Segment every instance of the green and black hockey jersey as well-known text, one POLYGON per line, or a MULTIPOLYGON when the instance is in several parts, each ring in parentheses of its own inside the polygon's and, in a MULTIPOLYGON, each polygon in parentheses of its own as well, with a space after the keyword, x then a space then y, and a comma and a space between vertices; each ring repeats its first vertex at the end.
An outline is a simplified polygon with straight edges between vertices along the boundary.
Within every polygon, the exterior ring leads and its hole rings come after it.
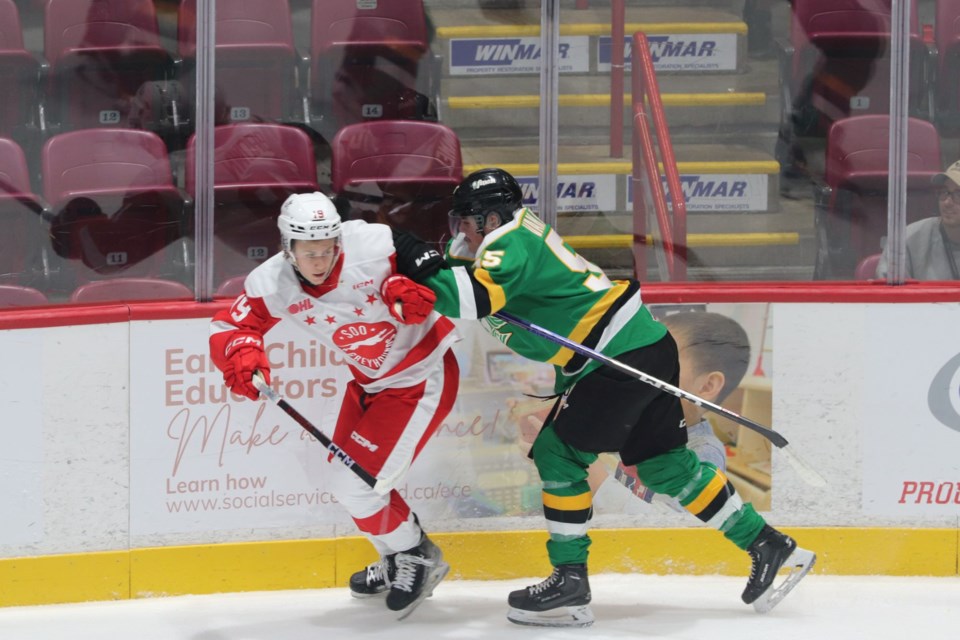
POLYGON ((654 343, 665 335, 666 327, 654 319, 641 301, 639 286, 635 281, 612 281, 596 266, 578 254, 549 226, 527 208, 516 211, 514 219, 487 235, 473 257, 460 235, 447 245, 447 261, 453 268, 439 270, 424 281, 437 295, 435 309, 444 316, 464 318, 482 318, 486 329, 514 352, 533 360, 557 366, 556 388, 560 392, 600 364, 576 355, 572 351, 490 315, 502 310, 612 357, 621 353, 654 343))

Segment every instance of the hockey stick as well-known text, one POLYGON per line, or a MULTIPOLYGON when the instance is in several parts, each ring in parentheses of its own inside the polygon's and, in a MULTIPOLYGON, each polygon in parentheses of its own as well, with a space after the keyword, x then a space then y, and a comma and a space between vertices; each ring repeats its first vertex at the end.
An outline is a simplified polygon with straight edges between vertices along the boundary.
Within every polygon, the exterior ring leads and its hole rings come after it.
POLYGON ((602 363, 610 367, 703 408, 718 414, 762 435, 779 448, 792 466, 804 480, 813 486, 823 487, 827 484, 821 475, 787 448, 788 442, 784 436, 773 430, 759 424, 723 407, 670 384, 571 340, 505 312, 501 311, 493 314, 495 317, 569 349, 581 355, 602 363))
POLYGON ((329 438, 294 408, 267 384, 261 374, 258 372, 253 375, 253 384, 260 392, 290 416, 304 429, 312 435, 340 461, 349 468, 370 487, 376 489, 377 479, 363 468, 339 447, 332 442, 329 438))

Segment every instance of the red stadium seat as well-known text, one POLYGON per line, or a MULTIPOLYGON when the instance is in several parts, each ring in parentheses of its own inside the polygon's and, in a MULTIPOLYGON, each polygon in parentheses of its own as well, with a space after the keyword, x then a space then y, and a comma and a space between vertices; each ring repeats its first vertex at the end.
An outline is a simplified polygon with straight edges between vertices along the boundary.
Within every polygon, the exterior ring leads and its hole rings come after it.
MULTIPOLYGON (((789 60, 782 70, 784 118, 792 123, 795 135, 823 136, 832 123, 851 116, 889 113, 890 43, 891 0, 794 0, 792 13, 789 60)), ((928 117, 927 94, 931 72, 927 49, 920 34, 916 0, 911 0, 909 99, 910 115, 928 117)))
POLYGON ((84 284, 75 289, 70 297, 70 301, 76 303, 91 303, 113 301, 122 301, 172 299, 193 300, 193 291, 185 284, 175 281, 152 278, 121 278, 97 281, 84 284))
MULTIPOLYGON (((214 134, 214 194, 215 200, 214 223, 214 282, 220 282, 234 275, 245 274, 279 250, 280 240, 276 220, 283 202, 290 194, 319 191, 313 145, 308 135, 296 127, 273 124, 246 123, 216 127, 214 134)), ((188 140, 186 164, 186 188, 189 194, 194 195, 196 161, 195 138, 188 140)))
MULTIPOLYGON (((295 50, 288 0, 216 0, 215 73, 216 95, 215 125, 251 121, 274 121, 288 119, 297 108, 294 81, 298 58, 295 50)), ((178 39, 179 53, 190 73, 195 65, 196 45, 196 0, 183 0, 178 13, 178 39)), ((188 74, 182 84, 192 93, 194 85, 188 74)))
POLYGON ((0 197, 6 198, 23 197, 36 198, 32 192, 26 159, 20 146, 12 140, 0 137, 0 197))
POLYGON ((430 50, 427 23, 422 0, 396 0, 362 3, 355 0, 314 0, 312 10, 310 67, 312 108, 326 118, 332 117, 335 128, 366 120, 389 119, 435 119, 435 82, 437 66, 430 50))
POLYGON ((855 278, 858 280, 868 280, 877 278, 876 271, 882 253, 876 253, 862 258, 858 263, 855 272, 855 278))
POLYGON ((189 219, 185 215, 184 197, 174 184, 167 152, 161 139, 151 132, 123 129, 87 129, 54 136, 44 146, 41 156, 44 194, 52 213, 50 232, 56 253, 71 261, 77 278, 83 281, 120 276, 183 277, 182 266, 176 263, 177 255, 182 256, 181 238, 189 232, 189 219))
POLYGON ((238 275, 224 281, 219 285, 215 293, 215 297, 223 297, 234 298, 240 295, 244 290, 246 275, 238 275))
MULTIPOLYGON (((835 123, 828 132, 825 166, 825 186, 818 192, 816 208, 817 259, 815 278, 853 278, 858 261, 880 250, 882 237, 887 234, 888 164, 890 120, 888 116, 875 115, 848 118, 835 123)), ((935 192, 930 183, 930 178, 940 171, 940 136, 932 123, 911 117, 908 121, 908 151, 906 181, 908 222, 929 216, 938 211, 935 192)))
POLYGON ((331 175, 333 189, 339 198, 350 203, 351 215, 386 223, 412 232, 429 242, 442 243, 448 234, 448 214, 453 190, 463 178, 460 142, 454 131, 439 123, 396 120, 353 124, 342 128, 333 139, 331 175))
POLYGON ((44 31, 44 52, 50 67, 45 85, 45 116, 63 131, 91 127, 130 127, 131 108, 138 90, 145 84, 170 78, 172 74, 172 58, 160 44, 156 11, 152 0, 48 0, 45 12, 44 31))
POLYGON ((0 285, 0 308, 35 306, 39 306, 46 305, 49 301, 45 295, 40 291, 36 289, 28 287, 12 285, 0 285))
POLYGON ((0 96, 4 96, 0 103, 0 136, 19 136, 27 125, 34 124, 35 119, 32 113, 36 110, 37 96, 37 76, 40 65, 38 60, 24 48, 19 12, 12 0, 0 0, 0 96))
POLYGON ((15 285, 43 285, 47 274, 47 262, 43 256, 49 239, 41 217, 43 206, 38 196, 32 191, 25 156, 19 145, 7 138, 0 138, 0 238, 0 283, 15 285))

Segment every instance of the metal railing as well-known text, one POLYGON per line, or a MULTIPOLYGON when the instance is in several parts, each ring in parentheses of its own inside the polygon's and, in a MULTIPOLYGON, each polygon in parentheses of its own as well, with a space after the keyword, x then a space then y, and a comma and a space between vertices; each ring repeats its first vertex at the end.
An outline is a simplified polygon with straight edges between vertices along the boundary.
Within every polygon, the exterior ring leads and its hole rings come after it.
MULTIPOLYGON (((631 59, 632 169, 628 184, 632 196, 633 222, 633 238, 632 247, 635 275, 646 280, 647 272, 647 245, 652 246, 656 256, 661 280, 685 281, 687 276, 686 203, 680 184, 679 175, 647 39, 641 31, 633 35, 631 59), (672 209, 667 203, 667 196, 660 178, 662 166, 671 198, 672 209), (647 232, 648 220, 655 222, 655 229, 647 232)), ((625 86, 624 50, 626 21, 625 0, 614 0, 611 4, 610 157, 623 157, 623 110, 625 86)))
POLYGON ((656 229, 651 231, 662 280, 685 281, 687 274, 687 254, 686 239, 687 231, 686 204, 682 189, 647 39, 643 32, 633 34, 632 53, 632 138, 633 166, 630 182, 633 204, 633 227, 634 235, 633 252, 637 278, 646 278, 648 220, 656 222, 656 229), (661 178, 661 167, 665 177, 672 207, 667 206, 667 196, 661 178))

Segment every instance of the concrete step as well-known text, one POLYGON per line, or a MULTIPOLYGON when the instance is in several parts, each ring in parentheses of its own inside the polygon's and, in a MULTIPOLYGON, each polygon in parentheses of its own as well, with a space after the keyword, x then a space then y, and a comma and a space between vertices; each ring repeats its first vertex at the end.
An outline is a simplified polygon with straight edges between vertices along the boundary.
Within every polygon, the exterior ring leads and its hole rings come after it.
MULTIPOLYGON (((751 62, 751 72, 696 76, 658 75, 658 83, 668 123, 673 128, 693 127, 702 128, 706 124, 727 129, 740 127, 776 129, 780 115, 777 65, 772 61, 751 62)), ((458 131, 462 138, 483 138, 509 127, 521 136, 538 136, 540 101, 538 78, 517 76, 448 77, 441 82, 440 119, 458 131)), ((580 136, 591 129, 609 129, 611 80, 606 75, 589 76, 562 76, 559 81, 559 121, 562 133, 580 136)), ((632 119, 629 79, 624 100, 624 124, 628 126, 632 119)))
MULTIPOLYGON (((816 251, 813 233, 807 232, 786 232, 782 233, 706 234, 688 233, 686 245, 688 277, 692 280, 755 280, 796 279, 809 280, 812 276, 816 251)), ((584 220, 574 222, 562 217, 558 222, 559 231, 566 241, 582 255, 611 274, 628 274, 633 272, 632 235, 606 236, 599 235, 579 236, 570 234, 569 229, 583 225, 584 220)), ((648 242, 647 279, 662 280, 667 278, 660 273, 652 240, 648 242)), ((688 221, 695 225, 696 219, 692 216, 688 221)))
MULTIPOLYGON (((780 273, 786 268, 812 271, 815 252, 812 205, 809 201, 783 200, 777 211, 740 213, 700 212, 690 213, 687 217, 687 238, 688 268, 699 270, 700 278, 705 278, 709 270, 755 269, 761 272, 780 273)), ((560 213, 557 222, 558 230, 570 244, 586 257, 605 268, 616 269, 632 269, 633 219, 631 213, 560 213)), ((656 270, 652 260, 649 269, 656 270)))
MULTIPOLYGON (((807 279, 813 270, 813 203, 805 193, 796 198, 781 198, 779 166, 768 153, 740 145, 676 144, 674 149, 687 199, 688 264, 696 279, 745 279, 771 280, 780 279, 807 279)), ((558 150, 559 189, 557 220, 558 231, 592 262, 616 272, 633 270, 631 247, 633 231, 629 147, 623 159, 609 157, 609 148, 595 145, 561 146, 558 150)), ((538 149, 532 146, 466 144, 463 149, 465 172, 488 166, 500 166, 518 177, 529 205, 537 206, 538 149)))
MULTIPOLYGON (((813 266, 814 248, 813 217, 811 206, 786 206, 770 212, 747 212, 734 214, 718 212, 694 212, 687 215, 687 246, 689 263, 694 266, 729 266, 760 267, 774 265, 813 266)), ((601 265, 615 266, 624 260, 631 262, 629 250, 633 242, 633 217, 631 213, 577 212, 558 213, 557 228, 569 243, 586 256, 601 265)), ((659 236, 658 230, 648 228, 646 233, 659 236)))
MULTIPOLYGON (((688 199, 688 212, 767 212, 777 210, 780 165, 768 154, 757 149, 741 145, 680 144, 674 148, 683 187, 688 199)), ((610 158, 608 145, 560 145, 557 153, 559 181, 558 212, 575 211, 625 212, 632 210, 631 189, 628 178, 632 170, 630 148, 626 147, 622 158, 610 158)), ((530 144, 511 144, 508 140, 497 145, 468 141, 461 144, 465 172, 488 166, 500 166, 517 176, 531 201, 536 200, 539 154, 538 146, 530 144)))
MULTIPOLYGON (((539 72, 540 46, 540 9, 431 9, 427 11, 436 29, 435 50, 445 52, 444 73, 451 75, 490 75, 535 74, 539 72)), ((725 72, 739 69, 745 60, 745 39, 747 28, 738 15, 726 10, 707 7, 641 7, 632 5, 627 8, 625 30, 628 40, 635 31, 643 31, 649 38, 656 69, 661 72, 694 73, 725 72)), ((606 8, 560 11, 560 74, 609 72, 612 12, 606 8)))
MULTIPOLYGON (((811 242, 806 241, 790 247, 778 246, 764 252, 708 252, 694 247, 688 248, 687 263, 687 280, 705 282, 741 281, 809 281, 813 279, 814 253, 811 242)), ((634 267, 631 249, 624 248, 619 250, 589 250, 577 249, 578 253, 603 269, 610 277, 619 278, 634 277, 634 267)), ((667 281, 667 275, 658 268, 656 256, 651 250, 648 254, 646 281, 667 281)))

